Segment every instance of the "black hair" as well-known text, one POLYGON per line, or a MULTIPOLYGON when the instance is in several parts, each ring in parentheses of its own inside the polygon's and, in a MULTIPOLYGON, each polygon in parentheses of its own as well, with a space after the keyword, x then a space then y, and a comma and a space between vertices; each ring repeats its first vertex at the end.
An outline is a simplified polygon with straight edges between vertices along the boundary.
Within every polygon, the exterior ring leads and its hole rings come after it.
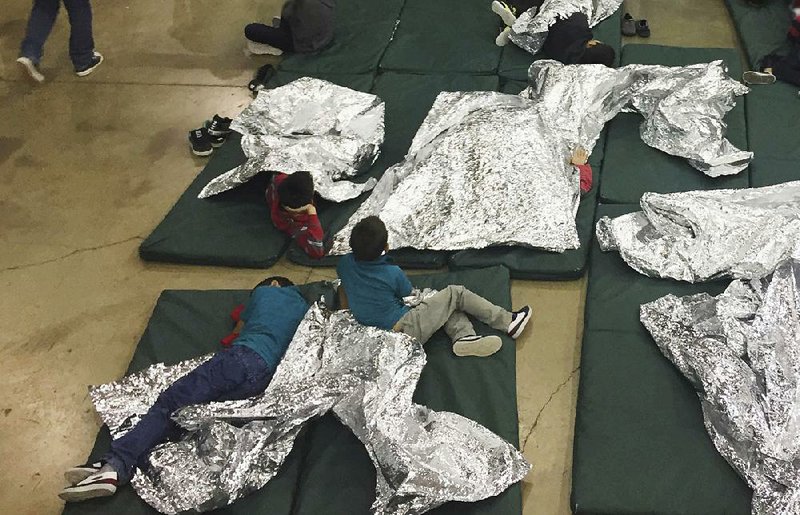
POLYGON ((388 241, 388 232, 383 222, 376 216, 369 216, 359 221, 354 227, 351 233, 349 241, 352 250, 356 260, 361 261, 373 261, 379 258, 385 249, 388 241))
POLYGON ((314 193, 314 181, 309 171, 298 171, 291 174, 282 181, 277 189, 278 196, 281 204, 286 207, 296 209, 306 205, 312 202, 314 193))
POLYGON ((271 286, 272 281, 277 281, 280 287, 286 287, 295 285, 291 280, 285 277, 281 276, 272 276, 266 278, 255 286, 254 289, 263 286, 271 286))
POLYGON ((601 64, 613 68, 615 56, 615 50, 610 46, 604 43, 599 43, 586 48, 579 61, 580 64, 601 64))

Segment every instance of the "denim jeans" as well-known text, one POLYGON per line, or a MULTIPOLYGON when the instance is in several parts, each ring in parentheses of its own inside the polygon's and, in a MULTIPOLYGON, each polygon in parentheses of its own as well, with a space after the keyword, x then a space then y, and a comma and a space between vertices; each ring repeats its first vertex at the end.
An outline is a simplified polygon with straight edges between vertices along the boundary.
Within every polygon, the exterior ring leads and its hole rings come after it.
POLYGON ((250 348, 240 345, 234 345, 230 349, 218 352, 209 360, 175 382, 160 395, 156 402, 134 427, 126 434, 112 442, 110 451, 101 459, 113 467, 118 474, 119 484, 129 483, 135 467, 146 468, 146 457, 150 450, 178 428, 171 418, 171 414, 177 410, 186 406, 216 401, 243 399, 262 393, 270 382, 273 372, 259 355, 250 348))
MULTIPOLYGON (((68 13, 71 29, 69 47, 69 51, 72 62, 76 70, 82 69, 91 64, 94 50, 94 44, 92 32, 92 14, 90 0, 62 0, 68 13)), ((28 22, 25 38, 21 44, 20 55, 28 58, 38 65, 43 53, 43 48, 55 22, 61 0, 34 0, 32 10, 28 22)))

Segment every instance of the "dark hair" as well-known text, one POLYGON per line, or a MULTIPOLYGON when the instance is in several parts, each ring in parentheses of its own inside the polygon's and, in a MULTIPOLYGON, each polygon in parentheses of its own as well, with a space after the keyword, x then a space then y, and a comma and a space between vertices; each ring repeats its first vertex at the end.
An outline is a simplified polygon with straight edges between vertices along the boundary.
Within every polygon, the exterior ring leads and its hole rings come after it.
POLYGON ((613 67, 615 56, 615 49, 604 43, 600 43, 586 48, 579 61, 580 64, 602 64, 608 67, 613 67))
POLYGON ((354 227, 351 233, 349 241, 352 250, 356 260, 361 261, 372 261, 378 259, 386 247, 388 240, 388 233, 384 224, 377 216, 369 216, 358 222, 354 227))
POLYGON ((253 288, 255 289, 262 286, 271 286, 272 281, 277 281, 280 287, 286 287, 295 285, 291 280, 285 277, 281 276, 270 276, 259 283, 253 288))
POLYGON ((277 189, 278 196, 281 204, 286 207, 296 209, 311 203, 313 199, 314 189, 314 183, 311 174, 307 171, 299 171, 291 174, 282 181, 277 189))

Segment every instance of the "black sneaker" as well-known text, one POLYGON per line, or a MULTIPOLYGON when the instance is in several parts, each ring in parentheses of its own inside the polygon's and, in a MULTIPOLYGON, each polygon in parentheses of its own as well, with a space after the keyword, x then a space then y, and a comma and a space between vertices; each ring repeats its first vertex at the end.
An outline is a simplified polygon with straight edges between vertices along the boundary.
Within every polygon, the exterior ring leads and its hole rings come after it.
POLYGON ((198 156, 209 156, 213 151, 213 147, 206 128, 203 127, 189 132, 189 140, 192 152, 194 154, 198 156))
POLYGON ((270 64, 266 64, 258 69, 254 78, 248 85, 248 89, 252 92, 254 96, 261 90, 266 88, 266 83, 276 74, 275 68, 270 64))
POLYGON ((77 76, 82 77, 86 76, 93 72, 95 68, 97 68, 103 61, 104 59, 101 53, 95 51, 92 59, 90 63, 86 66, 82 68, 74 70, 77 76))
POLYGON ((110 496, 116 492, 118 485, 118 476, 117 472, 112 471, 108 472, 100 472, 90 475, 75 485, 67 487, 58 495, 63 500, 69 502, 76 502, 99 497, 110 496))
POLYGON ((75 485, 90 476, 99 472, 104 463, 100 462, 96 462, 94 463, 89 463, 75 467, 66 470, 64 476, 70 485, 75 485))
POLYGON ((213 148, 218 148, 223 145, 226 139, 226 136, 214 136, 210 134, 209 134, 208 138, 213 148))
POLYGON ((532 317, 532 310, 530 306, 526 306, 521 309, 512 313, 512 320, 508 330, 508 335, 515 339, 519 337, 525 327, 532 317))
POLYGON ((233 119, 225 117, 221 117, 218 115, 216 113, 211 121, 206 127, 209 135, 214 136, 225 136, 231 132, 230 125, 233 119))

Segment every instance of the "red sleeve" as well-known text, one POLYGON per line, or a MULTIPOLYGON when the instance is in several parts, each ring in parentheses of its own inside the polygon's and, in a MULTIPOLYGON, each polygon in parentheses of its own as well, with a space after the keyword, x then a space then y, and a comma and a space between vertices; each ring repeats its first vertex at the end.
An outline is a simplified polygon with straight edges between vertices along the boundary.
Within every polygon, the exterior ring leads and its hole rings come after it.
POLYGON ((593 172, 591 167, 588 163, 583 165, 574 165, 578 168, 580 175, 580 188, 582 195, 590 191, 592 187, 593 177, 593 172))
POLYGON ((324 240, 324 232, 317 215, 303 215, 301 216, 296 216, 292 219, 297 224, 292 233, 292 236, 303 251, 312 258, 319 259, 325 255, 324 240))

